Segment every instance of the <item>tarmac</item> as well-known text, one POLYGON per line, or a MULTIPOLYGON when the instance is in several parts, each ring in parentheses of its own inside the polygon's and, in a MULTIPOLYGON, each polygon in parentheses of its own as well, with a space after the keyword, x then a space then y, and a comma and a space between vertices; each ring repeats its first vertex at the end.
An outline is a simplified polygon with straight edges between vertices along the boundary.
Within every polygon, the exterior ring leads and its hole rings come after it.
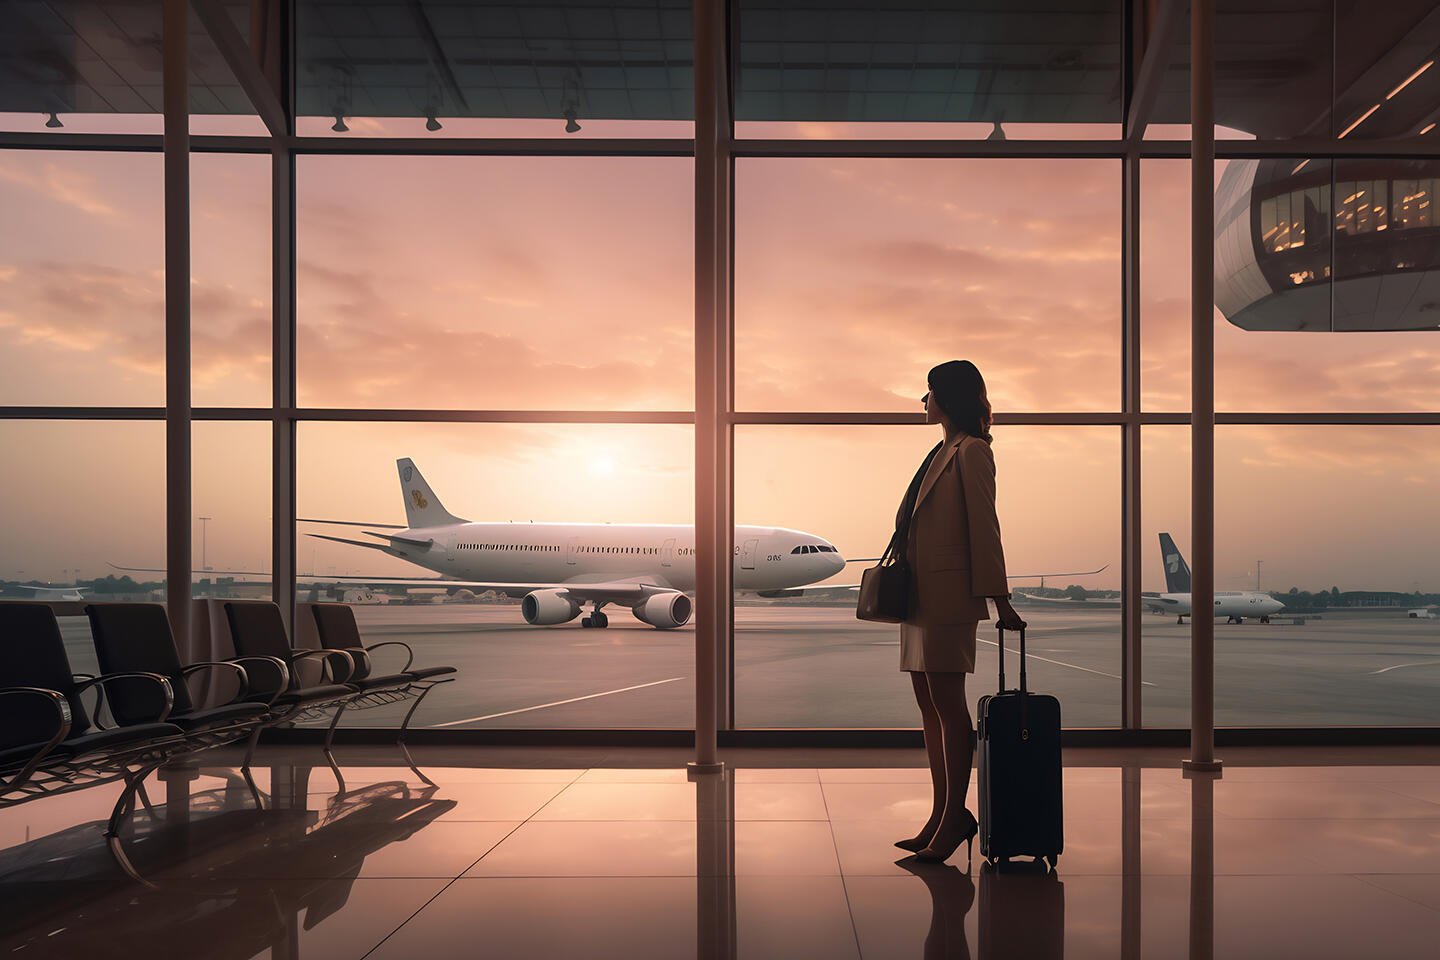
MULTIPOLYGON (((417 715, 413 726, 448 729, 474 727, 688 728, 693 726, 694 627, 663 631, 641 624, 622 608, 610 608, 608 629, 583 629, 578 620, 552 628, 525 625, 518 605, 448 603, 356 606, 360 629, 369 643, 402 638, 413 646, 416 664, 450 664, 459 667, 458 679, 433 691, 417 715)), ((1328 615, 1302 623, 1216 623, 1216 720, 1222 726, 1434 725, 1440 722, 1440 620, 1413 620, 1389 612, 1328 615)), ((738 728, 888 728, 919 725, 908 677, 899 671, 897 628, 858 621, 848 606, 736 605, 734 722, 738 728)), ((1058 611, 1026 607, 1028 688, 1059 697, 1066 727, 1114 727, 1120 724, 1121 676, 1120 618, 1118 609, 1058 611)), ((1142 724, 1152 727, 1183 727, 1189 723, 1189 623, 1177 625, 1173 617, 1146 614, 1142 623, 1142 724)), ((968 683, 971 702, 997 688, 995 629, 982 623, 977 670, 968 683)), ((93 673, 96 664, 84 618, 60 618, 74 670, 93 673)), ((347 713, 343 726, 398 726, 406 704, 347 713)), ((1014 634, 1007 634, 1006 686, 1019 683, 1014 634)), ((375 656, 381 673, 404 665, 399 648, 387 648, 375 656)))

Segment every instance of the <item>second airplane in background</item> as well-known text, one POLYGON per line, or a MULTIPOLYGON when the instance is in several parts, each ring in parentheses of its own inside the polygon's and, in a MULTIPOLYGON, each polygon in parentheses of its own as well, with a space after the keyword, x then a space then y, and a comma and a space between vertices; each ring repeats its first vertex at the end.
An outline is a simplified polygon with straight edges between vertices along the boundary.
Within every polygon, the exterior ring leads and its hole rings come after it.
MULTIPOLYGON (((1183 623, 1183 618, 1192 614, 1191 574, 1189 568, 1169 533, 1160 533, 1159 537, 1166 578, 1167 592, 1163 594, 1145 594, 1143 598, 1145 604, 1157 612, 1177 615, 1177 623, 1183 623)), ((1214 594, 1214 617, 1227 617, 1227 622, 1242 623, 1246 617, 1257 617, 1262 623, 1269 623, 1269 616, 1285 608, 1283 603, 1262 592, 1218 592, 1214 594)))

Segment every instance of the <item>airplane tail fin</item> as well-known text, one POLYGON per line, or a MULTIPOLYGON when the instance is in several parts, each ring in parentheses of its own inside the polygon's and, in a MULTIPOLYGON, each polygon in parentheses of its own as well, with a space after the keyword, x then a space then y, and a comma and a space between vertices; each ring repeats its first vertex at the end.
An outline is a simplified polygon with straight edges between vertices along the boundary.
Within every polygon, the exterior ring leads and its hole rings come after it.
POLYGON ((420 528, 463 523, 468 522, 449 513, 442 504, 411 459, 405 458, 396 461, 404 497, 408 528, 420 528))
POLYGON ((1192 590, 1190 570, 1180 551, 1168 533, 1159 533, 1162 557, 1165 569, 1167 593, 1188 593, 1192 590))

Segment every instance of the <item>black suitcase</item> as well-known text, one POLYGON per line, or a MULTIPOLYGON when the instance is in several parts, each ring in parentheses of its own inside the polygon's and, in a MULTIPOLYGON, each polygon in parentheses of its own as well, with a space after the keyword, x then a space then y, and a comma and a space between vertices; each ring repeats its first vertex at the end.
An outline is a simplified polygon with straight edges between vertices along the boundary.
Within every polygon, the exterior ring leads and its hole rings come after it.
POLYGON ((1025 630, 1020 631, 1020 689, 1006 691, 1004 677, 1004 630, 999 630, 999 693, 981 697, 978 704, 978 759, 979 827, 982 857, 999 863, 1020 855, 1046 860, 1053 869, 1063 849, 1060 704, 1054 696, 1029 693, 1026 686, 1025 630))

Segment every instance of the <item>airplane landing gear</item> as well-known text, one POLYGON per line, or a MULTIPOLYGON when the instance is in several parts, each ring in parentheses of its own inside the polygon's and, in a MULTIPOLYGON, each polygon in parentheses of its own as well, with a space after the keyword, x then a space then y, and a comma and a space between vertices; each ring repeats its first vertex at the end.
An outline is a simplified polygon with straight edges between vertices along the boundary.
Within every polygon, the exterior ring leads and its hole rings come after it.
POLYGON ((1270 619, 1268 615, 1260 617, 1259 622, 1263 624, 1270 624, 1270 619))
POLYGON ((1177 616, 1177 625, 1184 625, 1184 620, 1183 616, 1177 616))
POLYGON ((603 628, 608 627, 608 617, 597 608, 591 615, 581 619, 581 626, 585 628, 603 628))

